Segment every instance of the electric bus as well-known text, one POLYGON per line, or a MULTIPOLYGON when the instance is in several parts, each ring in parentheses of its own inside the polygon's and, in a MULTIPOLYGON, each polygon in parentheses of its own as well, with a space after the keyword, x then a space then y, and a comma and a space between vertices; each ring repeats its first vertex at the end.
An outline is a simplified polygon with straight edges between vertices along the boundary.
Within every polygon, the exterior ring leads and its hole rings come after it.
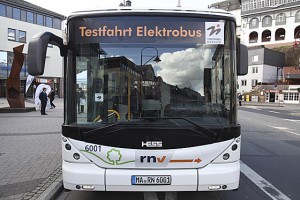
POLYGON ((203 11, 176 9, 137 9, 125 8, 76 12, 68 17, 65 33, 62 38, 49 32, 41 33, 33 37, 28 46, 28 58, 29 74, 36 76, 43 74, 48 44, 57 45, 60 50, 60 54, 64 60, 64 121, 62 127, 62 157, 63 185, 66 190, 113 191, 212 191, 235 190, 239 187, 240 171, 241 129, 237 119, 237 75, 246 74, 248 61, 247 48, 237 42, 235 17, 226 11, 214 10, 203 11))

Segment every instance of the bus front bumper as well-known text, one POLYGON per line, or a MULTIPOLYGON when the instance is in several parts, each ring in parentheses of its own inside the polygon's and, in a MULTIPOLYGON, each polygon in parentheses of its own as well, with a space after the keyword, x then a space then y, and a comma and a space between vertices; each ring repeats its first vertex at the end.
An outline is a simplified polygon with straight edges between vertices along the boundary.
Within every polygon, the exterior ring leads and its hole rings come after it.
POLYGON ((197 169, 153 169, 149 170, 143 169, 107 169, 101 168, 91 163, 72 163, 63 161, 62 170, 63 168, 63 183, 65 188, 71 190, 111 191, 205 191, 228 190, 233 190, 238 188, 240 175, 240 161, 230 163, 214 164, 210 164, 203 168, 197 169), (171 178, 170 184, 163 184, 159 185, 151 184, 135 184, 132 178, 137 176, 140 177, 163 177, 167 176, 171 178))

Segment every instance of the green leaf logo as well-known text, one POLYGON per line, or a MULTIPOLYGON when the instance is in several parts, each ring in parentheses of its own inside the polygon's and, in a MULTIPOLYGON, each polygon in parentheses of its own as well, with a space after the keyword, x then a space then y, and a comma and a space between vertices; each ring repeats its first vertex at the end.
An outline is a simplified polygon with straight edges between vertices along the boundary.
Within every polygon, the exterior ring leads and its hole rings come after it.
POLYGON ((111 163, 112 161, 113 165, 117 165, 120 160, 121 162, 122 155, 119 150, 113 148, 112 150, 111 148, 111 150, 107 152, 107 158, 111 163))

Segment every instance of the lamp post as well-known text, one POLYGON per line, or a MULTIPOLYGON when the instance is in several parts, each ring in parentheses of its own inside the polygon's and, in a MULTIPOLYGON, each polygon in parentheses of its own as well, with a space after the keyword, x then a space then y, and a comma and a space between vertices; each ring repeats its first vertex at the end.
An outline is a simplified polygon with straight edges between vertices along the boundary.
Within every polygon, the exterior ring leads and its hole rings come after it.
POLYGON ((157 63, 161 61, 158 55, 158 50, 154 47, 144 47, 141 51, 141 66, 146 64, 155 57, 154 61, 157 63), (143 64, 143 52, 145 49, 149 49, 150 48, 155 49, 157 54, 156 57, 154 56, 151 57, 148 61, 143 64))

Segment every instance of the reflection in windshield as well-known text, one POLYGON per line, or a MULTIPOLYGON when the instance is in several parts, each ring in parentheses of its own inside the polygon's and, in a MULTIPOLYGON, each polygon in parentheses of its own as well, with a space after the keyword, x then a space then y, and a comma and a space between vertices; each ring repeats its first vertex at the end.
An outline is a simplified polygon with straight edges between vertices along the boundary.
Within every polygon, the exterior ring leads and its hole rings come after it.
POLYGON ((139 46, 124 44, 107 45, 103 44, 82 44, 77 47, 76 65, 77 69, 76 81, 77 87, 82 89, 86 97, 85 105, 86 111, 77 115, 77 123, 102 123, 102 124, 133 121, 137 122, 143 118, 190 118, 194 122, 200 124, 213 124, 228 123, 227 117, 227 112, 230 108, 229 104, 229 100, 232 83, 230 76, 231 64, 231 54, 233 53, 222 45, 205 45, 197 47, 167 47, 163 48, 155 45, 141 48, 139 46))

